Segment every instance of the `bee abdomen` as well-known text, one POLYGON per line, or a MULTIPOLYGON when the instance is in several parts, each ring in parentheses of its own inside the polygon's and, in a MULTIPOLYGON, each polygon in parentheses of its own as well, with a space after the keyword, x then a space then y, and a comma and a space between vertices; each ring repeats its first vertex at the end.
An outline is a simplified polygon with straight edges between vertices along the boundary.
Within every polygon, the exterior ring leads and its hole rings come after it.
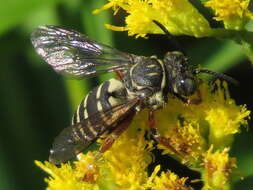
MULTIPOLYGON (((111 114, 110 109, 114 106, 122 102, 122 100, 126 98, 126 91, 124 86, 122 82, 118 80, 114 79, 109 79, 111 80, 106 81, 100 85, 89 92, 86 97, 82 100, 73 116, 72 123, 72 125, 74 125, 88 118, 89 122, 93 126, 97 123, 101 123, 101 121, 106 120, 106 117, 110 117, 111 114), (92 117, 95 113, 99 113, 101 114, 96 114, 96 117, 92 117)), ((92 132, 92 129, 89 130, 92 132)), ((93 134, 95 133, 93 130, 93 134)))

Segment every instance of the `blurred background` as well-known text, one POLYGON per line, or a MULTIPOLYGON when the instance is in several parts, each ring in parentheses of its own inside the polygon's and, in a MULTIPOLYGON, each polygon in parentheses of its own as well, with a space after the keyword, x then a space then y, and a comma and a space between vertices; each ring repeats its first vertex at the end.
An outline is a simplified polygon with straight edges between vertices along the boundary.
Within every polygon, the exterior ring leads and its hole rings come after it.
MULTIPOLYGON (((94 79, 76 81, 67 79, 57 74, 37 56, 30 42, 30 35, 33 29, 40 25, 61 25, 81 32, 96 40, 115 47, 120 50, 136 54, 149 56, 155 54, 161 57, 166 51, 174 49, 165 35, 150 35, 148 39, 136 39, 127 36, 126 32, 115 32, 104 29, 104 23, 111 23, 117 25, 123 25, 123 17, 125 13, 120 12, 118 16, 112 18, 112 11, 106 11, 98 15, 92 15, 92 10, 100 7, 106 2, 102 0, 14 0, 0 1, 0 78, 1 83, 0 92, 0 119, 1 123, 0 140, 0 190, 15 190, 44 189, 46 185, 43 178, 47 175, 34 165, 34 160, 47 160, 50 147, 55 136, 65 127, 69 124, 74 110, 90 88, 111 77, 111 75, 100 76, 94 79)), ((230 86, 231 94, 238 104, 247 104, 248 108, 252 110, 253 94, 252 87, 253 77, 252 66, 242 52, 239 46, 229 41, 219 41, 211 38, 197 39, 190 37, 176 37, 185 49, 191 63, 198 64, 215 71, 223 72, 237 79, 240 83, 240 87, 230 86)), ((252 142, 253 136, 252 121, 248 129, 242 128, 241 134, 237 135, 231 153, 238 158, 238 177, 234 181, 235 189, 241 188, 245 190, 253 188, 253 155, 252 142), (244 180, 239 180, 239 177, 244 177, 244 180)), ((167 161, 168 168, 176 171, 177 166, 167 161)), ((184 167, 178 174, 184 176, 184 167)))

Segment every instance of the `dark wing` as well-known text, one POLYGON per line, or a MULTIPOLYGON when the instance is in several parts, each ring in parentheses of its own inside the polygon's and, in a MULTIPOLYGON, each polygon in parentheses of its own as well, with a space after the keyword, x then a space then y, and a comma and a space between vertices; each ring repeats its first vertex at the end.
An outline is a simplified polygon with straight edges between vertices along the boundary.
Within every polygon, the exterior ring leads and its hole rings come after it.
POLYGON ((140 102, 136 99, 129 101, 122 104, 116 106, 108 110, 94 114, 86 119, 81 121, 81 122, 66 128, 55 138, 52 148, 50 151, 49 161, 53 163, 58 164, 62 163, 74 158, 77 154, 81 152, 94 142, 100 136, 104 133, 112 130, 123 120, 128 116, 135 113, 135 106, 140 102), (101 118, 102 116, 102 120, 97 118, 101 118), (90 120, 92 120, 92 125, 90 120))
POLYGON ((95 74, 98 74, 120 70, 123 70, 129 67, 129 64, 133 64, 132 55, 118 51, 118 50, 103 44, 97 42, 80 33, 73 30, 67 30, 61 27, 55 26, 41 26, 34 30, 31 36, 31 41, 37 52, 42 58, 58 72, 67 75, 74 77, 83 77, 95 74))

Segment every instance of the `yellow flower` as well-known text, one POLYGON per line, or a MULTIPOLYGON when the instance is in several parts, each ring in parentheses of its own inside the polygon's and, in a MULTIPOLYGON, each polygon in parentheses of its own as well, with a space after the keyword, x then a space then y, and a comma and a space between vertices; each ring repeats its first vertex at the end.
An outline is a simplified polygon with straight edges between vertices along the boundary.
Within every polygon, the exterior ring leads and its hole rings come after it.
POLYGON ((204 173, 203 178, 206 183, 205 184, 203 190, 216 189, 222 189, 226 190, 229 189, 229 179, 233 169, 236 168, 236 162, 235 158, 230 158, 228 153, 230 149, 226 148, 222 150, 217 151, 213 152, 213 148, 211 145, 211 147, 207 152, 205 155, 204 162, 204 173))
MULTIPOLYGON (((246 125, 250 114, 250 111, 246 109, 245 105, 243 106, 237 106, 232 98, 230 98, 227 85, 224 81, 222 85, 218 80, 211 88, 205 83, 201 84, 199 88, 202 99, 201 105, 184 105, 181 101, 172 99, 168 102, 168 106, 164 109, 157 112, 157 123, 159 123, 159 130, 164 136, 170 139, 171 143, 178 152, 181 153, 180 158, 182 162, 187 162, 193 164, 198 164, 201 160, 203 155, 212 144, 216 150, 218 148, 223 148, 230 145, 233 137, 232 135, 239 132, 241 125, 246 125)), ((158 148, 164 149, 164 154, 172 154, 172 152, 162 145, 158 145, 158 148)))
POLYGON ((230 98, 227 85, 226 83, 220 84, 220 82, 216 82, 217 86, 220 90, 215 91, 212 103, 206 111, 205 119, 208 123, 210 127, 209 128, 209 145, 214 144, 215 149, 218 147, 223 148, 230 145, 233 136, 232 135, 239 132, 242 125, 247 125, 247 117, 249 119, 250 111, 246 109, 245 105, 237 106, 234 100, 230 98))
MULTIPOLYGON (((82 190, 89 189, 97 190, 99 189, 99 185, 95 183, 91 183, 85 182, 80 174, 79 170, 81 170, 81 168, 72 167, 71 164, 67 163, 68 164, 62 164, 59 168, 57 167, 53 164, 48 162, 42 163, 38 161, 34 162, 45 171, 50 174, 51 177, 45 179, 45 180, 48 185, 48 190, 73 190, 78 189, 82 190)), ((82 169, 85 170, 85 168, 82 169)))
POLYGON ((94 11, 94 14, 106 9, 113 8, 116 14, 119 8, 124 9, 128 14, 125 20, 127 26, 120 27, 109 25, 105 25, 110 29, 118 31, 122 31, 127 30, 130 36, 135 35, 138 37, 144 37, 148 34, 164 34, 164 32, 157 26, 153 23, 153 19, 164 25, 171 34, 178 35, 189 35, 197 37, 209 36, 211 29, 208 22, 188 0, 109 0, 109 3, 105 5, 101 8, 94 11))
POLYGON ((48 162, 43 163, 36 161, 35 163, 52 176, 45 180, 48 184, 48 190, 73 190, 77 189, 84 190, 106 190, 104 189, 113 190, 113 189, 120 190, 122 189, 127 190, 145 190, 150 187, 153 190, 160 190, 166 188, 173 189, 192 190, 192 188, 186 186, 185 182, 188 178, 180 178, 175 174, 171 172, 163 173, 160 177, 156 174, 160 171, 160 166, 157 166, 151 174, 151 176, 148 176, 147 168, 152 160, 152 155, 150 151, 152 148, 152 144, 144 139, 144 130, 139 131, 135 128, 131 127, 126 133, 119 137, 111 149, 104 154, 102 159, 96 160, 94 156, 96 154, 90 152, 85 155, 82 154, 78 155, 79 161, 74 162, 74 166, 69 163, 62 164, 59 168, 48 162))
POLYGON ((113 145, 111 149, 104 153, 104 158, 107 162, 109 168, 116 183, 120 189, 137 189, 145 189, 144 186, 148 178, 147 170, 146 169, 152 160, 152 155, 150 151, 151 144, 145 140, 144 135, 144 130, 138 131, 137 132, 138 126, 132 127, 123 134, 117 140, 113 145))
POLYGON ((218 21, 223 21, 226 29, 233 29, 238 30, 242 29, 242 28, 247 20, 248 19, 253 19, 253 13, 248 9, 250 1, 251 0, 210 0, 205 3, 205 7, 210 7, 215 13, 216 17, 214 18, 218 21))
MULTIPOLYGON (((186 177, 180 178, 175 174, 169 171, 167 172, 162 172, 160 176, 154 175, 151 176, 147 185, 147 187, 148 187, 154 190, 193 190, 193 188, 189 186, 188 186, 184 183, 186 182, 188 178, 186 177)), ((157 174, 158 171, 161 169, 159 168, 161 167, 157 166, 154 171, 157 171, 157 172, 152 172, 154 173, 152 174, 157 174)))

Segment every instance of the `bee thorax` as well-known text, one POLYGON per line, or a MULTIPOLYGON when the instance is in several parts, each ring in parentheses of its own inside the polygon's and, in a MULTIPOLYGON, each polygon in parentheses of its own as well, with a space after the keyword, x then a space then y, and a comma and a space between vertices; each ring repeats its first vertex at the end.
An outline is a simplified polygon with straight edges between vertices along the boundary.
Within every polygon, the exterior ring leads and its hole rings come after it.
POLYGON ((163 63, 159 60, 155 58, 151 57, 152 58, 146 58, 138 63, 137 63, 130 68, 125 75, 124 82, 126 88, 129 96, 132 97, 139 97, 143 102, 143 107, 149 107, 147 108, 157 109, 161 107, 165 104, 165 100, 166 101, 164 97, 166 96, 164 90, 166 86, 166 81, 165 71, 163 63))

